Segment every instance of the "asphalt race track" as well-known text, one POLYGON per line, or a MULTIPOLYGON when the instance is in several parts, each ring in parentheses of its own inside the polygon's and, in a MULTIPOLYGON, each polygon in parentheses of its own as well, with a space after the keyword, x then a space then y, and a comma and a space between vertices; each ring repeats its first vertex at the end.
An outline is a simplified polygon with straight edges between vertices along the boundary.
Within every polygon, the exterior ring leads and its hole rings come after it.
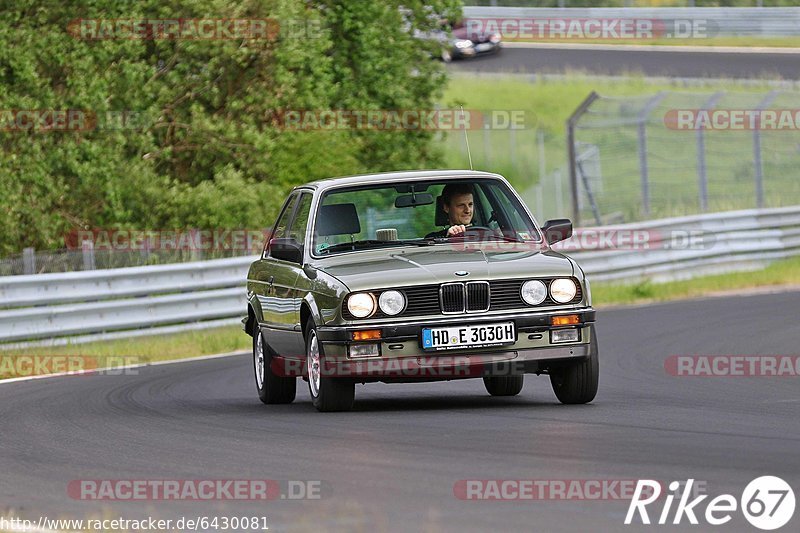
POLYGON ((505 48, 497 55, 480 57, 463 61, 455 61, 448 67, 453 71, 496 73, 563 73, 567 71, 579 71, 599 75, 614 75, 643 74, 649 76, 731 78, 778 78, 792 80, 800 79, 800 54, 772 53, 745 53, 613 50, 550 48, 505 48))
MULTIPOLYGON (((678 377, 667 375, 663 363, 668 356, 686 354, 798 354, 800 293, 718 298, 598 312, 601 371, 600 394, 591 406, 559 406, 545 377, 528 376, 522 395, 509 399, 489 398, 479 380, 443 383, 358 386, 355 411, 322 415, 312 408, 304 382, 298 385, 298 400, 290 406, 263 406, 255 396, 250 357, 241 356, 142 368, 137 375, 66 377, 0 384, 2 512, 24 517, 93 517, 266 516, 270 531, 700 531, 718 530, 707 526, 622 526, 628 500, 466 501, 454 497, 454 484, 465 479, 616 480, 703 480, 710 495, 731 494, 738 499, 749 481, 763 475, 779 475, 796 489, 800 486, 800 377, 678 377), (325 481, 320 500, 100 502, 68 498, 68 482, 82 479, 256 479, 325 481)), ((755 531, 738 511, 723 531, 755 531)), ((785 529, 797 531, 799 512, 785 529)), ((655 520, 661 512, 660 502, 650 515, 655 520)))

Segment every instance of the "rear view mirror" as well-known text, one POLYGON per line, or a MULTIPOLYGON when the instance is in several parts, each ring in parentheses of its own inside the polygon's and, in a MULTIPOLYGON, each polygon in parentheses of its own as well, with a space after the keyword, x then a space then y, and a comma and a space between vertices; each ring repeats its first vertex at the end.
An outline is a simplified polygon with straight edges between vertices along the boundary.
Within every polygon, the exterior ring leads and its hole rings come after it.
POLYGON ((428 193, 415 193, 417 194, 402 195, 397 197, 395 201, 395 207, 398 208, 414 207, 433 204, 434 203, 434 199, 432 195, 428 193))
POLYGON ((554 219, 552 220, 548 220, 542 228, 547 244, 554 244, 572 237, 573 232, 572 222, 568 219, 554 219))

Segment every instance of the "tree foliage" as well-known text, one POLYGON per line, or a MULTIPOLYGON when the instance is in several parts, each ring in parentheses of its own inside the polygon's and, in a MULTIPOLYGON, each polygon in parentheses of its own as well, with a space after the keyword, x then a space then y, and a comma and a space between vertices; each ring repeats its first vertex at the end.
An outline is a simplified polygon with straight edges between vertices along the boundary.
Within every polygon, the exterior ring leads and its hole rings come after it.
POLYGON ((435 13, 450 15, 461 12, 457 0, 420 1, 328 0, 147 0, 143 1, 93 0, 73 4, 51 0, 0 2, 0 111, 5 113, 0 129, 0 254, 17 253, 22 247, 53 248, 63 247, 63 235, 74 229, 95 227, 168 228, 252 228, 270 225, 288 188, 316 178, 360 172, 436 166, 441 156, 432 147, 430 131, 288 131, 271 121, 276 109, 431 109, 445 83, 444 70, 412 32, 436 26, 435 13), (272 40, 111 39, 91 40, 70 33, 70 22, 79 19, 173 19, 270 18, 278 21, 282 31, 272 40), (47 131, 9 127, 9 113, 18 110, 84 110, 96 117, 93 127, 78 131, 47 131))

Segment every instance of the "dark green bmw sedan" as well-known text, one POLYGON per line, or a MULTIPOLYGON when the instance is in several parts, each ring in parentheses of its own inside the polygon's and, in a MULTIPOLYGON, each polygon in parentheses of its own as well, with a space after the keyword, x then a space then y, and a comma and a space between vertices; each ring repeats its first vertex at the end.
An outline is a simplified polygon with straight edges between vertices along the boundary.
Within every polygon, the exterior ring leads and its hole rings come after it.
POLYGON ((326 179, 295 188, 286 200, 260 257, 249 269, 247 284, 248 307, 243 329, 253 337, 254 374, 259 397, 266 404, 289 403, 295 399, 297 377, 306 380, 314 406, 321 411, 349 410, 354 402, 355 384, 378 381, 390 383, 482 378, 489 395, 514 396, 522 390, 525 373, 548 374, 556 397, 563 403, 578 404, 593 401, 598 387, 598 354, 589 284, 582 270, 573 259, 552 250, 549 245, 572 236, 572 224, 566 219, 550 220, 541 228, 509 183, 497 174, 456 170, 400 172, 326 179))

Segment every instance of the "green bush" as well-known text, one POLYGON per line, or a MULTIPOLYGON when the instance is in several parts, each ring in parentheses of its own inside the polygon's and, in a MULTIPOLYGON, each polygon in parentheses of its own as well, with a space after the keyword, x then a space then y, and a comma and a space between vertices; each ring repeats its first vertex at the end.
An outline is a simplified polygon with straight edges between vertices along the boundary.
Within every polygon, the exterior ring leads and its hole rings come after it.
POLYGON ((0 24, 0 113, 5 112, 0 131, 0 225, 0 254, 16 253, 26 245, 42 249, 63 247, 65 232, 96 227, 170 228, 250 228, 270 225, 288 188, 319 177, 381 170, 438 166, 442 154, 432 147, 430 132, 286 131, 270 120, 278 109, 376 109, 432 108, 445 84, 444 70, 410 33, 408 18, 412 27, 427 28, 435 23, 425 3, 441 14, 461 10, 456 0, 414 1, 180 0, 147 0, 135 4, 103 0, 78 5, 50 0, 19 0, 6 6, 0 24), (269 17, 286 26, 308 28, 307 34, 282 33, 274 40, 84 40, 69 34, 68 24, 77 19, 265 18, 269 17), (97 126, 84 131, 8 130, 10 110, 69 110, 87 110, 97 117, 97 126), (130 127, 109 128, 109 116, 126 112, 130 127))

